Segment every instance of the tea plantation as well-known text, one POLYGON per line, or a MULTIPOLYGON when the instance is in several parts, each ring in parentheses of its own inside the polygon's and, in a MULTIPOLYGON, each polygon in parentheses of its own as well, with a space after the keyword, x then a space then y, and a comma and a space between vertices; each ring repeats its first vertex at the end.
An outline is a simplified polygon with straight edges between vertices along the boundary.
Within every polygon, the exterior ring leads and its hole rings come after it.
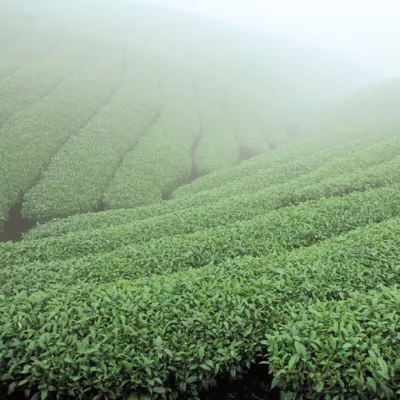
POLYGON ((286 400, 316 399, 337 400, 400 399, 400 78, 378 83, 316 106, 331 93, 334 71, 323 64, 314 65, 305 50, 296 61, 321 70, 319 83, 312 79, 304 92, 304 76, 287 67, 294 53, 276 52, 272 43, 192 15, 179 14, 161 6, 100 2, 71 2, 58 9, 56 3, 40 0, 36 5, 0 0, 0 232, 4 231, 0 249, 0 399, 125 399, 205 399, 209 390, 225 381, 242 381, 255 365, 267 365, 264 391, 246 394, 248 399, 272 399, 272 387, 286 400), (34 226, 21 237, 12 234, 14 218, 34 226), (287 127, 296 125, 296 135, 287 127))

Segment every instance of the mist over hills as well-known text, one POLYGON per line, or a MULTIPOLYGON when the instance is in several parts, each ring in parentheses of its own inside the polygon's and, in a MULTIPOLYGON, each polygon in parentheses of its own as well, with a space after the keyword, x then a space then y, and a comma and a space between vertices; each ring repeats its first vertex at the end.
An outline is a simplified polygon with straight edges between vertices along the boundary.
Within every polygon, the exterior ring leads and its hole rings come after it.
POLYGON ((236 164, 239 160, 280 146, 292 133, 293 127, 305 119, 315 106, 322 101, 361 86, 365 79, 363 73, 342 61, 313 50, 258 36, 235 27, 189 13, 154 4, 117 2, 39 1, 34 3, 20 0, 12 3, 2 1, 2 64, 0 70, 1 122, 3 183, 1 197, 3 220, 12 205, 27 193, 26 217, 39 219, 95 210, 103 202, 107 209, 151 203, 169 195, 176 187, 195 177, 236 164), (167 172, 161 175, 154 162, 148 164, 148 151, 167 167, 167 172), (153 144, 161 134, 170 148, 154 149, 153 144), (146 179, 153 179, 157 175, 157 182, 150 194, 144 188, 146 179), (91 143, 101 126, 104 132, 95 149, 91 143), (127 121, 116 113, 127 113, 130 106, 136 110, 127 121), (81 187, 76 175, 85 170, 81 187), (107 151, 110 139, 115 143, 113 150, 107 151), (66 211, 59 212, 61 202, 65 202, 66 211), (73 193, 66 189, 71 185, 77 188, 73 193), (19 136, 19 145, 15 146, 15 136, 19 136), (92 186, 90 195, 83 189, 92 186), (66 187, 61 190, 60 182, 66 182, 66 187), (168 154, 176 154, 175 161, 168 154), (34 203, 40 203, 38 212, 34 203), (35 200, 37 191, 42 194, 35 200))
POLYGON ((257 34, 204 17, 154 4, 101 1, 0 0, 0 399, 110 399, 115 400, 242 399, 394 399, 400 397, 400 317, 399 313, 400 217, 400 79, 378 82, 353 64, 323 52, 257 34))

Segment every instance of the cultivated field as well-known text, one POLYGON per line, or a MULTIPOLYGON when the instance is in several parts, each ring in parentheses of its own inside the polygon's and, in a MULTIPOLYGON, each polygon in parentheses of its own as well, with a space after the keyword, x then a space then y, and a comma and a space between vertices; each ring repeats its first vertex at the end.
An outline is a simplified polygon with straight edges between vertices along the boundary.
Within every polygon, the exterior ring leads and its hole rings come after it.
POLYGON ((213 22, 189 15, 184 18, 163 7, 119 4, 110 9, 105 2, 95 9, 74 1, 60 11, 52 2, 23 8, 19 0, 11 5, 1 0, 0 51, 0 226, 5 238, 12 235, 12 218, 35 225, 21 239, 0 243, 0 392, 5 398, 56 399, 206 399, 208 389, 225 381, 242 379, 254 365, 266 364, 269 371, 264 390, 244 395, 249 399, 272 399, 271 384, 284 399, 400 399, 400 79, 384 82, 314 107, 333 92, 334 69, 307 59, 307 51, 277 53, 272 43, 231 28, 221 29, 213 22), (295 56, 304 64, 324 72, 305 89, 304 76, 286 65, 295 56))

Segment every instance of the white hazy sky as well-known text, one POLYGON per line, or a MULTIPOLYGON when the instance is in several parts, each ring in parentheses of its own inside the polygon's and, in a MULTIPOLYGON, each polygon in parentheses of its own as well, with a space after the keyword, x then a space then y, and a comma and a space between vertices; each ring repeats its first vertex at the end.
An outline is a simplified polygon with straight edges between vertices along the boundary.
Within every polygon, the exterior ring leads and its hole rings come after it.
POLYGON ((326 49, 364 66, 378 75, 382 78, 400 77, 400 0, 145 0, 182 8, 244 26, 254 30, 270 33, 276 36, 314 47, 326 49))

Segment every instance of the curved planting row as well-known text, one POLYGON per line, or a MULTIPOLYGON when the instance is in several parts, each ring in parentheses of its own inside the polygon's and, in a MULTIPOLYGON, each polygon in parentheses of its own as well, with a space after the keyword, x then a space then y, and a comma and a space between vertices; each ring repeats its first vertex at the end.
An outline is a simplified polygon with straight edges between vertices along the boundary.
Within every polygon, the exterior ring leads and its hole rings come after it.
POLYGON ((192 80, 188 71, 166 67, 161 73, 160 84, 163 96, 162 100, 164 104, 160 117, 145 136, 141 139, 135 149, 124 157, 123 162, 105 191, 104 200, 106 209, 138 206, 153 203, 159 201, 164 197, 168 197, 176 187, 188 179, 192 163, 191 154, 191 148, 199 129, 196 105, 194 100, 192 80))
POLYGON ((308 157, 300 158, 290 162, 286 165, 266 170, 261 170, 247 178, 243 178, 215 189, 198 193, 192 196, 187 196, 183 198, 176 198, 189 207, 194 207, 218 201, 221 199, 236 196, 243 193, 250 194, 271 187, 281 184, 283 182, 293 182, 294 185, 308 185, 314 182, 343 173, 352 172, 384 161, 400 155, 400 136, 396 134, 384 140, 380 141, 368 146, 368 141, 358 142, 347 146, 346 150, 341 149, 342 146, 336 149, 324 151, 320 151, 313 155, 308 157))
POLYGON ((235 136, 232 122, 228 117, 224 104, 222 94, 211 77, 199 75, 195 85, 197 103, 202 126, 202 135, 195 152, 195 162, 198 176, 202 176, 217 170, 235 165, 238 161, 239 153, 239 144, 235 136))
MULTIPOLYGON (((300 306, 307 308, 316 302, 350 298, 356 290, 366 292, 384 285, 388 287, 400 284, 398 266, 400 259, 400 221, 396 220, 360 229, 313 247, 278 256, 257 259, 249 257, 199 269, 189 269, 173 275, 120 282, 111 285, 81 284, 68 288, 61 285, 30 295, 23 293, 10 298, 0 296, 0 369, 3 385, 8 385, 9 391, 29 389, 31 394, 38 392, 44 400, 51 394, 66 394, 81 399, 85 395, 115 397, 123 395, 139 397, 143 394, 156 398, 196 395, 200 389, 214 384, 216 376, 229 374, 234 378, 246 371, 267 348, 271 343, 267 338, 274 333, 274 327, 284 324, 300 306)), ((395 337, 399 324, 390 324, 385 329, 391 337, 395 337)), ((280 352, 284 363, 293 353, 290 347, 280 352)), ((384 357, 389 369, 393 370, 393 358, 384 357)), ((397 384, 389 374, 386 383, 389 387, 397 384)), ((343 337, 338 340, 337 346, 344 347, 343 337)), ((303 358, 304 346, 298 351, 303 358)), ((388 346, 395 345, 386 340, 388 346)))
MULTIPOLYGON (((126 241, 116 244, 116 250, 105 254, 106 246, 98 247, 92 242, 93 253, 81 258, 74 258, 84 254, 82 246, 59 248, 39 246, 42 252, 55 252, 51 255, 38 256, 28 247, 25 251, 9 252, 3 256, 11 266, 2 270, 1 280, 5 293, 7 288, 31 291, 43 290, 48 283, 72 285, 78 282, 94 282, 99 283, 112 282, 121 279, 134 279, 155 274, 167 274, 187 268, 199 268, 211 263, 219 263, 229 258, 242 257, 248 255, 257 256, 280 253, 303 246, 309 246, 314 243, 373 222, 378 222, 399 215, 400 206, 391 203, 397 202, 400 195, 397 187, 396 191, 386 189, 340 198, 331 199, 289 208, 244 222, 202 231, 186 235, 164 237, 141 244, 131 245, 126 241), (71 258, 63 262, 58 260, 69 256, 71 258), (26 286, 15 282, 25 282, 26 286), (381 198, 381 204, 375 202, 381 198), (41 259, 45 262, 34 262, 41 259), (121 248, 122 243, 127 245, 121 248)), ((111 238, 107 237, 110 248, 111 238)))
POLYGON ((318 302, 307 307, 300 305, 292 309, 290 322, 285 322, 274 332, 267 336, 268 352, 265 359, 269 366, 269 370, 275 377, 273 384, 284 390, 289 398, 297 398, 301 396, 308 398, 322 398, 328 394, 333 398, 345 400, 353 397, 391 399, 397 398, 400 394, 400 303, 400 291, 398 285, 397 288, 376 292, 358 293, 346 300, 335 302, 318 302))
POLYGON ((233 168, 215 172, 196 180, 189 185, 183 186, 177 189, 173 194, 175 198, 194 195, 200 192, 204 192, 220 188, 227 185, 231 185, 239 180, 251 178, 254 174, 266 172, 271 169, 281 169, 296 160, 317 159, 322 156, 329 155, 331 151, 331 157, 339 157, 377 142, 395 136, 391 133, 379 133, 361 138, 348 138, 344 141, 338 141, 334 140, 331 142, 327 139, 315 138, 298 142, 294 141, 284 147, 249 160, 233 168))
POLYGON ((7 209, 20 198, 21 194, 33 186, 52 158, 69 137, 77 133, 108 101, 120 83, 122 51, 116 43, 107 51, 103 50, 103 57, 94 59, 93 63, 82 66, 74 75, 67 79, 50 94, 40 101, 17 114, 3 125, 0 131, 1 140, 0 157, 1 162, 0 181, 0 203, 7 209))
MULTIPOLYGON (((400 204, 398 200, 400 196, 399 185, 360 192, 343 197, 324 199, 271 212, 246 221, 241 221, 225 226, 219 226, 186 235, 184 233, 196 231, 187 219, 170 223, 161 224, 162 220, 150 219, 134 225, 127 225, 112 229, 78 233, 57 238, 49 238, 32 241, 24 241, 15 245, 8 243, 0 245, 0 254, 3 265, 7 265, 39 261, 47 262, 98 254, 109 252, 122 248, 122 254, 132 254, 138 263, 147 260, 141 265, 142 270, 149 263, 160 269, 162 265, 179 267, 187 263, 191 265, 202 265, 222 257, 227 258, 250 254, 256 255, 272 252, 276 249, 281 250, 309 245, 313 241, 325 239, 334 235, 372 222, 376 222, 396 216, 400 211, 400 204), (152 243, 147 241, 160 238, 152 243), (146 242, 137 250, 141 242, 146 242)), ((113 255, 103 262, 113 264, 113 255)))
POLYGON ((50 236, 57 236, 72 232, 97 229, 105 229, 115 226, 134 223, 147 218, 153 218, 153 224, 157 221, 154 217, 159 217, 161 224, 165 225, 167 221, 181 221, 186 218, 193 227, 196 223, 204 228, 234 221, 248 219, 271 210, 307 200, 338 195, 372 186, 386 185, 398 182, 398 176, 396 169, 399 163, 399 159, 396 155, 395 145, 393 148, 392 161, 389 149, 388 153, 375 151, 375 147, 369 147, 356 153, 352 157, 346 158, 339 157, 330 163, 298 178, 279 185, 275 185, 254 193, 233 196, 226 198, 210 195, 208 198, 204 196, 206 192, 143 208, 128 210, 123 210, 102 214, 93 214, 62 220, 55 221, 49 224, 40 226, 27 235, 28 239, 33 239, 50 236), (386 158, 390 160, 383 163, 386 158))
POLYGON ((63 147, 51 161, 50 165, 36 186, 24 196, 23 215, 28 218, 33 218, 38 221, 96 210, 100 203, 104 192, 115 171, 119 166, 123 158, 136 144, 155 122, 160 112, 160 102, 158 86, 157 68, 152 68, 150 63, 143 65, 143 60, 128 59, 120 88, 105 107, 75 136, 63 147))

